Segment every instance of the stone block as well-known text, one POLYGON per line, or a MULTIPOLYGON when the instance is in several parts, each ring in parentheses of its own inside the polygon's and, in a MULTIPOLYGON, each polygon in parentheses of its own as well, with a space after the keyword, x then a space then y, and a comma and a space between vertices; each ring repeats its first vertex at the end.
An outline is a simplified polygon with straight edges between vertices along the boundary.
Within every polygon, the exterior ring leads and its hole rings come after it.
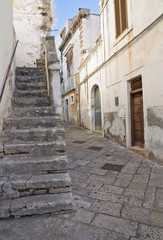
POLYGON ((43 189, 41 190, 34 190, 34 195, 41 195, 46 194, 47 190, 45 189, 46 190, 43 189))
POLYGON ((51 188, 49 189, 49 193, 52 194, 64 193, 71 192, 71 187, 66 187, 62 188, 51 188))
POLYGON ((0 142, 0 154, 3 154, 3 146, 0 142))
POLYGON ((62 188, 66 187, 71 186, 71 180, 68 173, 65 173, 61 174, 54 174, 36 175, 31 177, 30 180, 27 181, 26 186, 27 188, 31 189, 35 189, 52 188, 62 188))
POLYGON ((147 209, 140 207, 125 206, 122 210, 122 217, 123 217, 130 220, 142 223, 147 223, 147 224, 149 223, 149 219, 150 211, 147 209))
POLYGON ((6 218, 10 217, 10 208, 11 200, 7 199, 3 200, 0 200, 0 218, 6 218))
POLYGON ((156 188, 151 186, 148 186, 146 190, 144 199, 143 203, 143 207, 151 209, 153 209, 154 205, 155 196, 156 188))
POLYGON ((34 195, 32 196, 19 198, 12 201, 10 211, 11 209, 11 215, 16 217, 17 216, 35 215, 35 214, 39 215, 47 213, 58 213, 64 211, 73 210, 74 208, 74 206, 72 200, 72 195, 69 193, 66 193, 62 194, 52 194, 38 195, 34 195))
POLYGON ((163 229, 163 212, 159 211, 151 211, 149 217, 150 224, 154 226, 162 227, 163 229))
POLYGON ((134 237, 136 236, 138 224, 134 222, 132 222, 128 220, 115 217, 109 216, 102 214, 97 214, 95 218, 92 222, 91 225, 95 225, 93 226, 104 228, 108 230, 109 229, 129 236, 134 237))
POLYGON ((121 207, 122 209, 122 204, 109 202, 110 201, 97 201, 95 202, 94 202, 90 209, 90 210, 95 212, 102 213, 109 215, 116 216, 116 217, 120 217, 121 207))
POLYGON ((82 222, 86 224, 90 224, 90 223, 95 215, 95 213, 89 211, 84 209, 78 209, 75 215, 72 219, 73 220, 76 222, 82 222))

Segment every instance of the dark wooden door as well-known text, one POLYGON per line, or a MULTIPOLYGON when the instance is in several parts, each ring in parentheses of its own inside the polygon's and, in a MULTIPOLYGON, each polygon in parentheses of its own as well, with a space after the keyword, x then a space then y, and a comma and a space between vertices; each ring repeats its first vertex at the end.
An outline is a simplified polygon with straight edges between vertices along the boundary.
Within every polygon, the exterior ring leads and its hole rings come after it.
POLYGON ((139 88, 135 89, 131 91, 131 112, 132 130, 132 145, 142 147, 144 147, 144 121, 143 104, 143 100, 142 87, 141 89, 139 85, 139 88))

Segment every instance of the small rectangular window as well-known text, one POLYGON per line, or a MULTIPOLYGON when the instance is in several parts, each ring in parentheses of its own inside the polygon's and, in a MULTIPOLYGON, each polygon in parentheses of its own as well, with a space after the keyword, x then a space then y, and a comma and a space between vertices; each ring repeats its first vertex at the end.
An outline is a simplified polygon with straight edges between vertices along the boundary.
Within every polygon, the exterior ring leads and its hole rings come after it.
POLYGON ((119 97, 115 97, 115 106, 119 106, 119 97))
POLYGON ((71 95, 70 96, 70 104, 74 104, 74 94, 73 94, 71 95))
POLYGON ((116 0, 114 1, 115 5, 115 16, 116 32, 116 37, 119 37, 124 31, 128 26, 127 13, 127 0, 116 0))

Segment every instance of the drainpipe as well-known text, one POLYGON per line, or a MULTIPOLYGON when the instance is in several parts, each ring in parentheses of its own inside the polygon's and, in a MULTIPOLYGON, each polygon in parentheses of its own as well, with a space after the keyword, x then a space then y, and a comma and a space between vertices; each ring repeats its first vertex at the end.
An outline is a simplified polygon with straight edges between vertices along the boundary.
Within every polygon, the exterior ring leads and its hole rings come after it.
POLYGON ((81 127, 81 113, 80 100, 80 84, 78 87, 78 97, 79 111, 79 121, 81 127))

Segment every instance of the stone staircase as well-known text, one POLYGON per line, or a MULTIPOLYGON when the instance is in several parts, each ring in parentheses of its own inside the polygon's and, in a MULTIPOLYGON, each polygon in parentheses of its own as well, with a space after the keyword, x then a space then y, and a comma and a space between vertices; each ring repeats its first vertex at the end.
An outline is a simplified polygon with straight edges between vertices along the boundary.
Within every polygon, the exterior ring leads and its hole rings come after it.
POLYGON ((4 120, 3 131, 0 132, 0 143, 1 141, 0 152, 1 156, 0 163, 0 218, 17 217, 36 214, 53 213, 58 213, 64 211, 69 211, 73 210, 73 204, 71 192, 71 180, 68 173, 68 164, 65 153, 66 147, 64 137, 65 134, 63 126, 62 118, 55 110, 55 106, 50 105, 46 84, 45 71, 43 68, 16 68, 16 75, 15 90, 12 99, 12 106, 10 115, 4 120))

